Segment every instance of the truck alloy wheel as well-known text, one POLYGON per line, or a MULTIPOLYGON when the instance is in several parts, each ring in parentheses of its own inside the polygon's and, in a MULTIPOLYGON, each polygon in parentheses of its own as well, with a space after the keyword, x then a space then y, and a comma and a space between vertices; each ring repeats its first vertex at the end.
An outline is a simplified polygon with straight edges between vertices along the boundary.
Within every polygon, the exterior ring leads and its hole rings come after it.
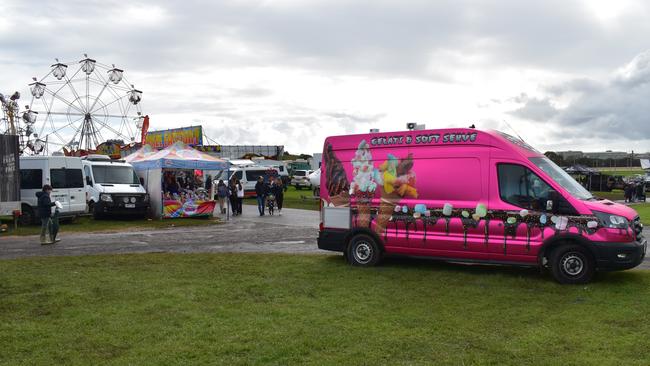
POLYGON ((550 259, 551 271, 557 282, 564 284, 583 284, 591 281, 595 273, 595 263, 589 252, 584 248, 578 245, 563 245, 553 251, 550 259))
POLYGON ((380 260, 382 255, 381 250, 373 238, 364 234, 360 234, 353 237, 350 241, 347 251, 347 259, 350 264, 358 266, 372 266, 377 264, 380 260))

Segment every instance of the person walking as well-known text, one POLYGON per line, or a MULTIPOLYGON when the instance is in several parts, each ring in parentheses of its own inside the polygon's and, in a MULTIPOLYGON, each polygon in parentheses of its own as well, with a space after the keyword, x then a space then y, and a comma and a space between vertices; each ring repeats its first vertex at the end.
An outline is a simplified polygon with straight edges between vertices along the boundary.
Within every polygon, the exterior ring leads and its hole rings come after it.
POLYGON ((244 188, 240 181, 236 179, 236 185, 235 185, 237 197, 236 198, 236 202, 238 215, 242 215, 243 206, 242 208, 244 195, 245 193, 244 188))
POLYGON ((225 214, 227 210, 226 204, 226 200, 228 196, 228 188, 224 182, 222 181, 224 180, 219 180, 218 184, 217 185, 217 198, 219 203, 220 211, 221 214, 225 214))
POLYGON ((283 186, 282 179, 278 177, 275 181, 275 183, 272 187, 272 189, 271 193, 275 196, 276 204, 278 208, 278 214, 281 215, 283 204, 284 184, 283 186))
POLYGON ((259 215, 264 217, 265 207, 265 201, 266 195, 268 190, 266 185, 264 182, 263 177, 259 176, 257 182, 255 186, 255 190, 257 199, 259 215))
POLYGON ((53 244, 50 230, 51 228, 51 208, 57 204, 51 201, 50 195, 52 191, 52 187, 47 184, 43 186, 42 191, 36 193, 37 199, 38 216, 41 220, 41 228, 40 241, 41 245, 53 244))
POLYGON ((54 212, 51 217, 50 228, 50 236, 51 242, 55 243, 61 241, 57 237, 59 230, 60 225, 59 224, 59 220, 60 210, 62 209, 62 205, 59 201, 55 201, 55 208, 54 212))
POLYGON ((237 205, 237 184, 236 178, 233 177, 229 182, 229 194, 230 204, 233 216, 237 216, 238 212, 237 205))

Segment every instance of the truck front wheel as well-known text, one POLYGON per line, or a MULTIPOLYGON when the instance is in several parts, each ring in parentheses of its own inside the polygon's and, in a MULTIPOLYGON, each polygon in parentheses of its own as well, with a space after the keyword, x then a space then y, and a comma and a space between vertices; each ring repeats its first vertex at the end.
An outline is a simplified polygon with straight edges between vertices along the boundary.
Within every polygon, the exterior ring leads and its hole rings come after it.
POLYGON ((23 226, 31 225, 36 223, 36 218, 34 212, 34 210, 28 205, 25 204, 21 205, 21 215, 18 220, 19 224, 23 226))
POLYGON ((550 261, 551 272, 556 281, 562 284, 585 284, 591 281, 595 274, 595 263, 590 253, 584 247, 577 245, 564 245, 552 250, 550 261))
POLYGON ((373 266, 377 264, 381 261, 382 255, 381 249, 373 238, 365 234, 360 234, 353 237, 350 241, 348 246, 346 259, 351 265, 358 266, 373 266))

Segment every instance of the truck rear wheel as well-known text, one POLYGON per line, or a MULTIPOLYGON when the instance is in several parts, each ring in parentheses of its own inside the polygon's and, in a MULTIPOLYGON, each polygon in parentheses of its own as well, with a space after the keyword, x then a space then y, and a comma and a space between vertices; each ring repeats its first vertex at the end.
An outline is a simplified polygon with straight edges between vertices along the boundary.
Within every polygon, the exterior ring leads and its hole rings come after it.
POLYGON ((562 284, 585 284, 591 281, 595 274, 595 263, 590 253, 584 247, 577 245, 563 245, 553 250, 550 257, 550 264, 551 272, 556 281, 562 284))
POLYGON ((381 249, 373 238, 365 234, 360 234, 353 237, 348 244, 346 260, 352 265, 357 266, 373 266, 377 264, 381 261, 382 255, 381 249))
POLYGON ((28 205, 24 204, 22 205, 21 206, 21 215, 18 220, 19 224, 23 226, 31 225, 36 223, 36 218, 33 209, 28 205))

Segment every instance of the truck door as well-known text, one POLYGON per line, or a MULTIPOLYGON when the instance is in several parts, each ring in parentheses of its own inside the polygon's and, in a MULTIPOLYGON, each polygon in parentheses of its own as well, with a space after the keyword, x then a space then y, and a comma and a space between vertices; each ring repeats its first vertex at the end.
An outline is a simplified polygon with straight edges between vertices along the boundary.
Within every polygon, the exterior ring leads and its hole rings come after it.
POLYGON ((50 183, 53 189, 51 196, 51 201, 58 201, 62 204, 63 208, 60 212, 65 213, 70 212, 70 192, 66 185, 66 162, 64 157, 51 157, 48 162, 49 164, 49 169, 50 183))
POLYGON ((73 158, 68 158, 66 161, 66 171, 65 173, 66 185, 69 195, 69 206, 70 212, 86 212, 86 204, 85 183, 83 178, 82 165, 81 160, 73 158))

